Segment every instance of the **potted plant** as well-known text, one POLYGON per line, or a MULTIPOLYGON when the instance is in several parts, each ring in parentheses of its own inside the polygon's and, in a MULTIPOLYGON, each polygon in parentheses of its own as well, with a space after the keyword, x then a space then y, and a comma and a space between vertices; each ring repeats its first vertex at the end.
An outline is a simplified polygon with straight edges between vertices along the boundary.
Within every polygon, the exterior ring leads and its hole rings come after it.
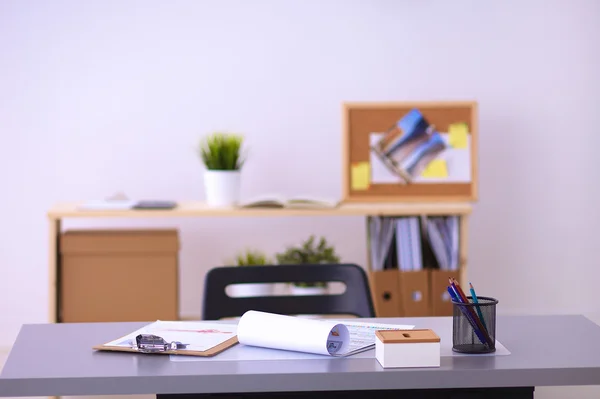
MULTIPOLYGON (((232 297, 241 297, 264 296, 273 295, 274 284, 262 283, 244 283, 242 284, 234 284, 229 287, 230 291, 228 295, 232 297)), ((241 267, 246 267, 268 265, 274 264, 263 252, 256 250, 246 250, 235 257, 234 265, 241 267)))
POLYGON ((200 157, 206 168, 204 176, 204 182, 206 201, 209 206, 236 206, 240 197, 241 169, 244 161, 241 154, 243 139, 242 135, 216 132, 202 140, 199 150, 200 157))
MULTIPOLYGON (((276 254, 277 264, 292 264, 296 265, 309 264, 316 264, 339 263, 341 258, 336 254, 334 247, 328 244, 325 238, 321 236, 317 244, 315 235, 312 235, 298 247, 288 247, 284 252, 276 254)), ((327 282, 299 282, 293 284, 291 288, 293 294, 298 295, 319 295, 327 293, 327 282)))

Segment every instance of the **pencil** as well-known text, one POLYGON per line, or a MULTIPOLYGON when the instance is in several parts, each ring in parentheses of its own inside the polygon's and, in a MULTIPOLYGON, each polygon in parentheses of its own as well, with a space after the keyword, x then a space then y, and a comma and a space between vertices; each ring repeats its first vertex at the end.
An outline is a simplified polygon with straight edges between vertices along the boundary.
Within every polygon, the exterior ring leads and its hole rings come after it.
POLYGON ((472 297, 473 301, 476 305, 475 307, 481 321, 485 329, 487 330, 487 327, 481 310, 479 305, 478 304, 479 302, 473 286, 469 281, 470 290, 472 297))
MULTIPOLYGON (((486 345, 486 338, 482 334, 472 316, 469 312, 466 306, 461 305, 457 305, 466 318, 469 323, 472 327, 474 332, 477 336, 480 341, 483 345, 486 345)), ((462 303, 462 299, 460 299, 453 287, 450 284, 447 288, 448 291, 453 300, 457 302, 462 303)))
MULTIPOLYGON (((468 307, 468 310, 478 327, 484 335, 486 339, 490 346, 493 346, 494 344, 486 329, 484 327, 481 321, 477 315, 473 310, 472 307, 468 307)), ((464 293, 458 282, 452 278, 455 289, 465 304, 468 304, 469 302, 464 293)))

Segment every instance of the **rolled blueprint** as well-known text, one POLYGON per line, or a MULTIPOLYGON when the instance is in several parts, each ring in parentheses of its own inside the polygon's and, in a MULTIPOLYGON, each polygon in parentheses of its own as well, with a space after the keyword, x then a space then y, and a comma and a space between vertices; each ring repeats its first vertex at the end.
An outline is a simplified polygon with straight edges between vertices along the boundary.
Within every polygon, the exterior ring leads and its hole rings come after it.
POLYGON ((239 320, 237 331, 239 344, 260 347, 335 356, 343 356, 350 350, 350 334, 347 326, 338 322, 323 320, 308 319, 290 316, 254 311, 247 311, 239 320))

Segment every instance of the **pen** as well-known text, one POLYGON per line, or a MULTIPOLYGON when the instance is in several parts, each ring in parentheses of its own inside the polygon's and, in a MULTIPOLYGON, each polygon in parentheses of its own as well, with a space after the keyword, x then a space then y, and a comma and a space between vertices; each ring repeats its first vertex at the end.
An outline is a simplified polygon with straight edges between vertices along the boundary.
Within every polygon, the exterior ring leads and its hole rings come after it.
MULTIPOLYGON (((487 340, 483 337, 471 315, 468 311, 465 306, 458 305, 465 316, 471 325, 474 331, 481 343, 485 345, 487 340)), ((456 302, 462 302, 462 301, 457 294, 452 286, 448 286, 447 289, 452 299, 456 302)))
MULTIPOLYGON (((490 346, 494 346, 491 338, 484 327, 476 314, 471 307, 467 307, 467 310, 472 317, 475 322, 484 336, 485 336, 486 340, 490 346)), ((455 279, 451 279, 452 285, 458 294, 459 297, 463 303, 467 304, 469 302, 461 287, 455 279)))
POLYGON ((480 306, 478 306, 478 299, 473 286, 469 281, 470 290, 473 301, 476 305, 475 307, 481 321, 485 329, 487 330, 487 327, 481 311, 480 306))

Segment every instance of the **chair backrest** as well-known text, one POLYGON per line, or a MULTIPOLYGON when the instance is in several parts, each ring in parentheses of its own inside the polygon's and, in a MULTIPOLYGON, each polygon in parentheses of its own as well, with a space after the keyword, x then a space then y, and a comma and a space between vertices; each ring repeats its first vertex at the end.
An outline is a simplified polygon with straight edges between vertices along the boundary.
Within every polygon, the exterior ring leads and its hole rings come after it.
POLYGON ((207 274, 205 278, 202 318, 206 320, 216 320, 228 317, 239 317, 249 310, 254 310, 280 314, 293 315, 305 314, 314 315, 335 314, 374 318, 375 314, 367 277, 365 272, 360 266, 353 264, 303 264, 301 265, 232 266, 212 268, 207 274), (228 285, 243 283, 314 283, 317 282, 341 282, 345 284, 345 291, 340 294, 314 295, 280 295, 253 297, 230 297, 225 290, 228 285))

